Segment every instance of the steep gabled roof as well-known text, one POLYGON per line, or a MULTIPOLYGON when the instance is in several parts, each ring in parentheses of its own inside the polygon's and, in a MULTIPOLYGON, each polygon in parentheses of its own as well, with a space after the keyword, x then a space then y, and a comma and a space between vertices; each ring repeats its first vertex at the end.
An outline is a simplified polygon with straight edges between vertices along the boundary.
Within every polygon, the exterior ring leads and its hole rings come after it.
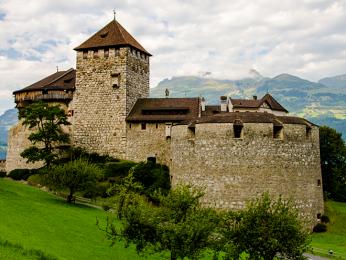
POLYGON ((274 99, 270 94, 266 94, 264 97, 259 100, 255 99, 230 99, 231 102, 234 108, 257 108, 261 107, 264 103, 267 103, 272 110, 274 110, 288 112, 283 106, 279 104, 279 102, 274 99))
POLYGON ((41 90, 45 89, 46 90, 73 90, 75 89, 75 85, 76 71, 72 68, 66 71, 59 71, 48 76, 20 90, 13 92, 13 94, 17 94, 21 92, 27 92, 41 90))
POLYGON ((269 94, 267 94, 259 101, 261 102, 260 105, 261 105, 266 102, 267 102, 272 110, 275 110, 288 112, 284 107, 269 94))
POLYGON ((143 46, 136 41, 133 36, 132 36, 115 20, 113 20, 80 45, 73 50, 77 50, 75 51, 81 50, 97 48, 102 47, 131 46, 141 51, 150 56, 152 55, 145 50, 143 46))

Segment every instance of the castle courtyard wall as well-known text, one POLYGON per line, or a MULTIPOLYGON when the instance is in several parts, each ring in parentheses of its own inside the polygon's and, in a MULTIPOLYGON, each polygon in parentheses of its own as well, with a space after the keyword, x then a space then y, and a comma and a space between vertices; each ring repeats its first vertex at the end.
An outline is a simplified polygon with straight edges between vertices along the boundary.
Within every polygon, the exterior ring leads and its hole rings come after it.
POLYGON ((169 165, 171 156, 171 152, 170 145, 171 141, 170 138, 166 138, 166 127, 167 127, 165 123, 145 123, 145 129, 142 129, 142 123, 127 123, 127 159, 139 162, 140 161, 146 161, 149 156, 154 156, 157 158, 157 162, 162 164, 169 165))
POLYGON ((233 126, 229 123, 205 123, 196 125, 194 134, 184 124, 172 127, 171 160, 170 167, 173 185, 180 183, 188 183, 205 188, 206 194, 202 201, 205 205, 217 208, 239 209, 243 208, 248 200, 257 198, 266 191, 275 196, 281 195, 285 198, 292 198, 302 214, 308 217, 311 222, 316 222, 317 214, 323 212, 323 203, 322 180, 320 164, 318 127, 313 126, 310 134, 306 136, 306 126, 289 124, 283 126, 283 139, 273 139, 273 125, 262 123, 245 123, 243 129, 243 138, 239 139, 233 138, 233 126))

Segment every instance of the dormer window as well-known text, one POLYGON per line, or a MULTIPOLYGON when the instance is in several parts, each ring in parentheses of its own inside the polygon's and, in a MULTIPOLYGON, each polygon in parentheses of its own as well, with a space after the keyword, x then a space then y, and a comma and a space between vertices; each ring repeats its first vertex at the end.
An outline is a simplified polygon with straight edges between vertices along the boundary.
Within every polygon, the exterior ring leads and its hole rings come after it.
POLYGON ((101 33, 100 36, 102 38, 103 38, 107 37, 108 33, 108 31, 105 31, 101 33))

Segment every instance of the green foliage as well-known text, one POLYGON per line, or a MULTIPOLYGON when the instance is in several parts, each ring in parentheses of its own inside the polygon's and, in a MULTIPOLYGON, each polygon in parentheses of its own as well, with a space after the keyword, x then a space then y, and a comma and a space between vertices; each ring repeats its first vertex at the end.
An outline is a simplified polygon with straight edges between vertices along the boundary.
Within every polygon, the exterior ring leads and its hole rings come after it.
POLYGON ((300 221, 298 215, 291 202, 285 202, 280 198, 275 201, 271 200, 268 194, 264 194, 261 198, 251 202, 245 210, 229 214, 222 229, 225 245, 225 251, 231 256, 238 260, 241 253, 245 252, 249 255, 250 259, 264 259, 269 260, 273 259, 277 254, 288 259, 303 259, 302 254, 307 250, 309 233, 305 230, 300 221))
POLYGON ((122 160, 121 161, 115 162, 111 162, 104 164, 104 173, 105 177, 110 178, 116 178, 116 180, 120 180, 120 179, 125 177, 129 174, 129 170, 136 165, 138 164, 132 161, 122 160))
POLYGON ((157 202, 156 195, 157 192, 167 194, 171 187, 171 181, 168 167, 163 165, 156 164, 150 161, 148 162, 142 162, 131 168, 131 172, 133 175, 135 181, 141 183, 143 186, 143 192, 147 197, 153 201, 157 202))
POLYGON ((27 180, 29 185, 36 186, 43 185, 44 183, 43 177, 42 175, 37 173, 38 174, 34 174, 30 176, 27 180))
POLYGON ((14 180, 27 180, 32 174, 31 170, 29 169, 15 169, 9 172, 8 177, 12 178, 14 180))
POLYGON ((110 222, 106 230, 110 239, 116 241, 120 238, 124 239, 127 245, 134 243, 138 252, 162 252, 169 251, 171 254, 171 259, 185 259, 183 258, 197 259, 201 256, 202 252, 208 248, 212 243, 213 239, 213 233, 220 218, 214 209, 201 208, 198 201, 203 194, 200 190, 185 186, 179 186, 175 189, 168 192, 167 196, 162 195, 158 196, 160 207, 155 206, 133 190, 141 190, 141 185, 134 183, 131 175, 126 186, 121 193, 123 195, 122 206, 117 208, 123 221, 123 229, 119 232, 114 224, 110 222))
POLYGON ((20 111, 19 118, 23 120, 23 125, 27 126, 34 131, 30 134, 28 138, 31 142, 32 146, 24 150, 21 154, 22 157, 27 159, 27 162, 31 162, 44 161, 47 167, 58 157, 58 149, 60 145, 66 145, 69 141, 69 135, 62 130, 62 125, 69 125, 65 111, 58 106, 51 106, 46 103, 40 101, 30 104, 20 111))
POLYGON ((3 171, 0 171, 0 178, 2 178, 6 177, 7 173, 3 171))
POLYGON ((89 161, 89 162, 99 164, 104 164, 110 162, 118 162, 119 160, 115 158, 111 157, 107 155, 100 155, 97 153, 91 153, 86 150, 86 149, 79 147, 74 147, 72 146, 65 149, 64 150, 62 154, 61 158, 55 161, 56 164, 65 163, 69 161, 71 161, 82 158, 89 161))
POLYGON ((324 192, 326 193, 327 197, 339 201, 346 201, 346 149, 344 141, 342 138, 342 135, 335 130, 326 126, 322 126, 320 129, 320 140, 321 162, 323 185, 324 192))
POLYGON ((318 223, 314 226, 313 231, 315 233, 319 233, 328 231, 327 230, 327 225, 323 223, 318 223))
POLYGON ((103 175, 99 167, 82 159, 78 159, 61 165, 55 166, 47 170, 47 172, 44 176, 44 181, 47 186, 54 190, 68 190, 69 194, 67 198, 67 202, 71 203, 73 200, 75 192, 89 190, 95 187, 97 180, 103 175))
POLYGON ((326 224, 330 222, 330 220, 328 216, 326 215, 322 215, 321 217, 321 221, 322 223, 326 223, 326 224))

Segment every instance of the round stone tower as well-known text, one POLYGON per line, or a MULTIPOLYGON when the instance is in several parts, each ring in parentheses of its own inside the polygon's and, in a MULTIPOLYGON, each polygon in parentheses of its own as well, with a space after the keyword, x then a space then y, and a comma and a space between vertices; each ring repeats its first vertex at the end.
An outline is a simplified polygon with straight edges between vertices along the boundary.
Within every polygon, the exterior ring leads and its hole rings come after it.
POLYGON ((115 19, 75 49, 77 51, 76 72, 76 89, 74 97, 74 107, 73 140, 75 146, 84 147, 89 151, 121 158, 125 158, 126 143, 126 117, 134 104, 138 98, 148 97, 149 93, 149 57, 152 55, 142 47, 115 19))

